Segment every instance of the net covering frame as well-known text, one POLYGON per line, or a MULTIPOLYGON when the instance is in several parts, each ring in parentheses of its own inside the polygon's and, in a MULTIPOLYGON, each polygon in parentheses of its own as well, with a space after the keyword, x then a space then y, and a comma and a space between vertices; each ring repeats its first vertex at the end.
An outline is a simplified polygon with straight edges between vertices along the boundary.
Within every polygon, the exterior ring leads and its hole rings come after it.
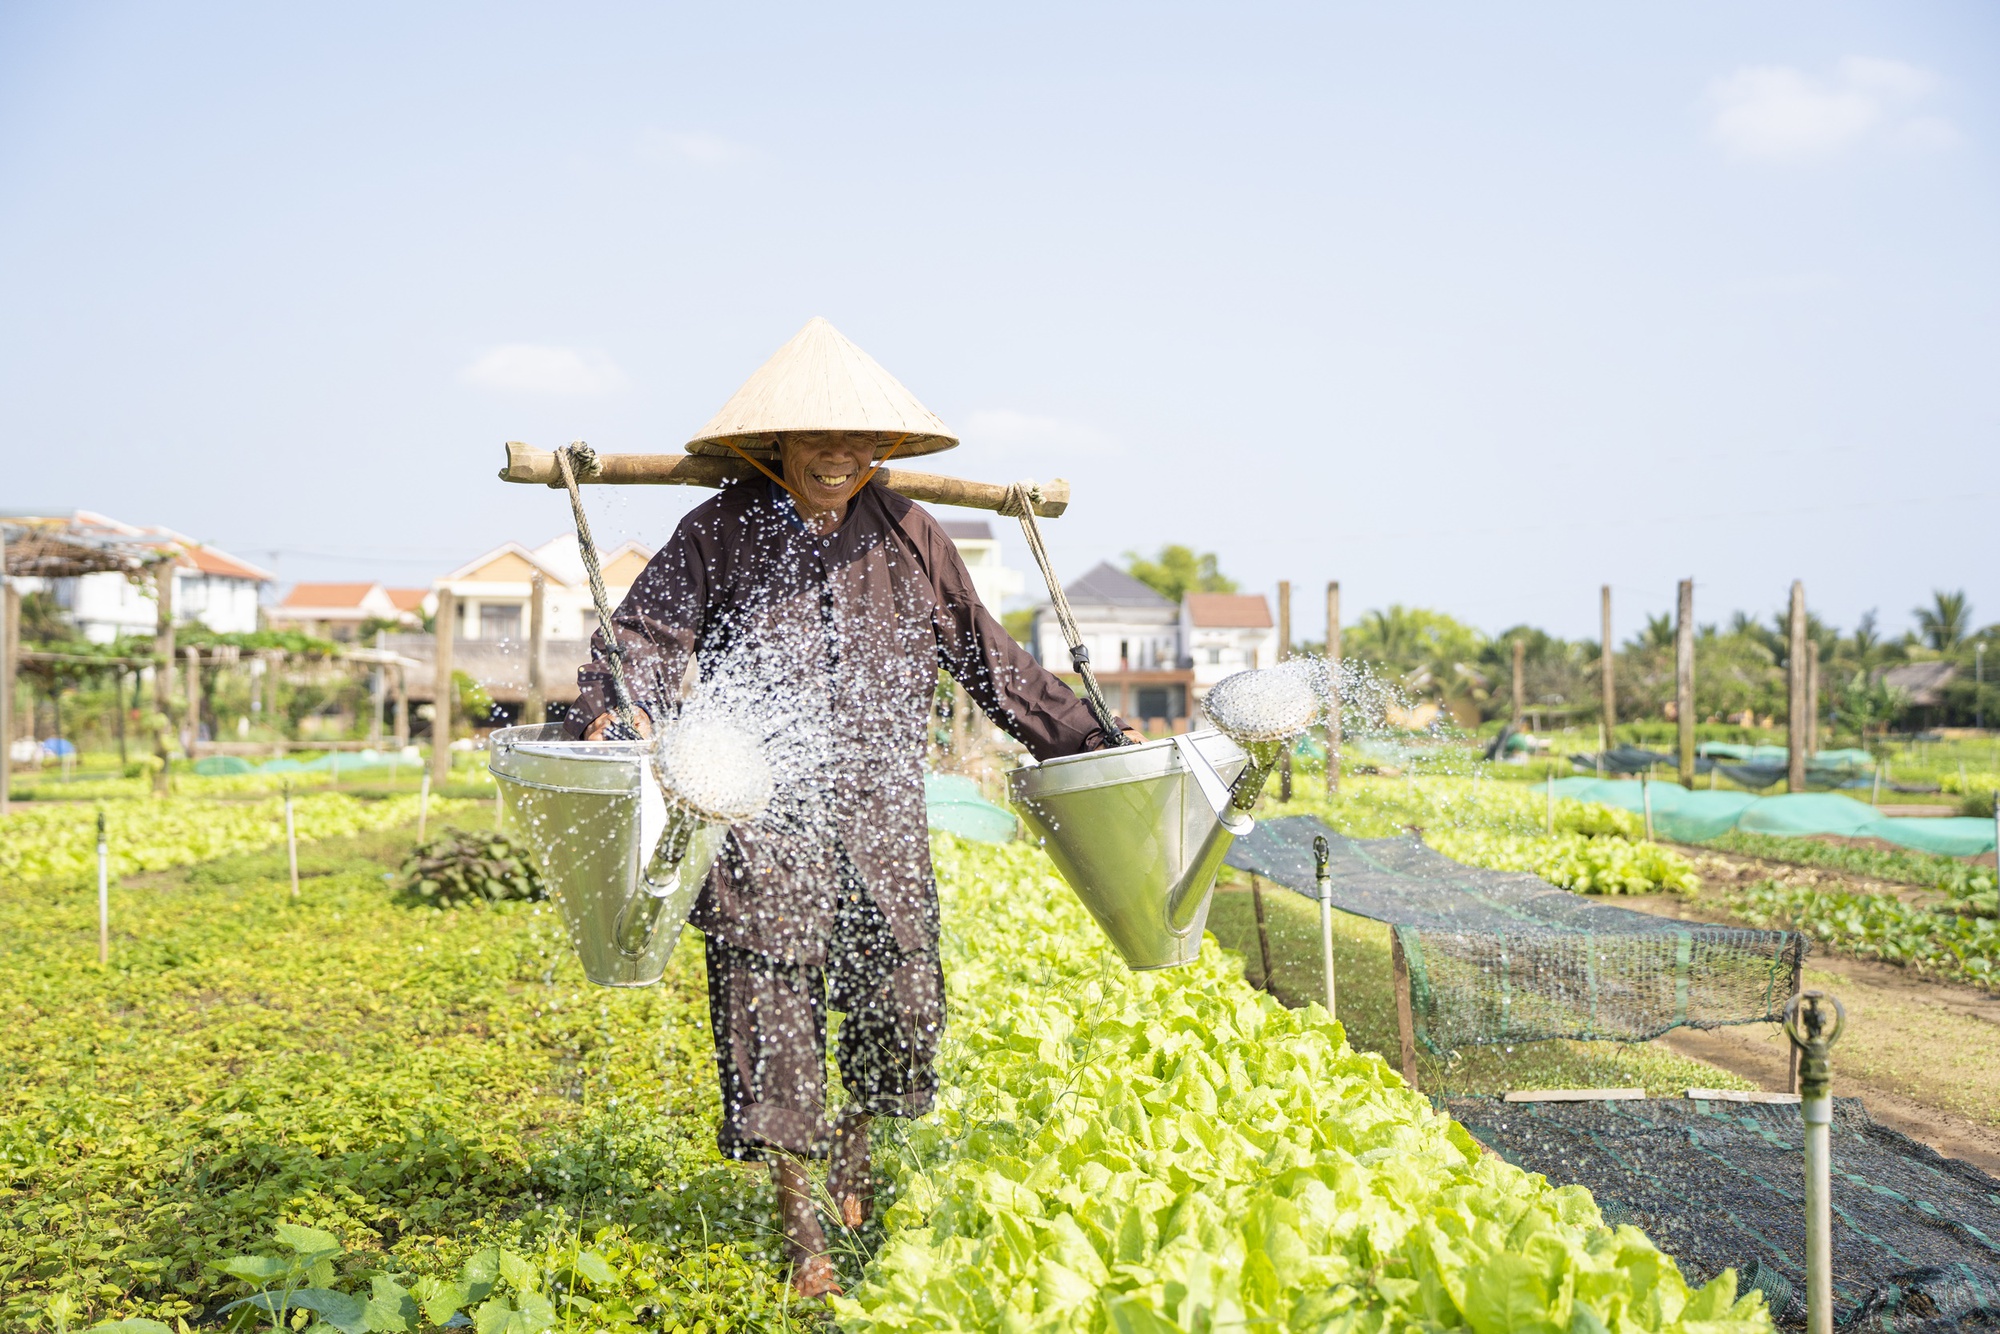
POLYGON ((1811 944, 1804 934, 1677 921, 1614 906, 1555 886, 1531 874, 1471 868, 1433 851, 1416 838, 1353 839, 1337 833, 1313 816, 1265 820, 1230 849, 1227 863, 1315 900, 1314 836, 1328 839, 1333 906, 1383 924, 1394 930, 1408 964, 1414 1037, 1440 1058, 1464 1047, 1558 1039, 1644 1042, 1679 1027, 1708 1028, 1778 1020, 1811 944))

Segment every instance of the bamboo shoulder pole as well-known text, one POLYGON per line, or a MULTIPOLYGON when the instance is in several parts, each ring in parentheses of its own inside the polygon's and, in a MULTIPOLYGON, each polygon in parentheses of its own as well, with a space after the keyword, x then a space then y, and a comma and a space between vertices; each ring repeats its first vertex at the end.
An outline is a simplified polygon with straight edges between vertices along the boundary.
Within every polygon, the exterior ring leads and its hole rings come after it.
MULTIPOLYGON (((715 488, 761 476, 743 460, 681 454, 599 454, 598 471, 578 482, 619 485, 691 485, 715 488)), ((953 477, 883 467, 876 478, 889 489, 916 501, 999 512, 1004 508, 1007 486, 953 477)), ((538 450, 519 442, 507 442, 507 465, 499 471, 500 480, 531 485, 563 486, 551 451, 538 450)), ((1039 517, 1058 517, 1067 510, 1071 489, 1064 479, 1039 484, 1044 499, 1033 507, 1039 517)))

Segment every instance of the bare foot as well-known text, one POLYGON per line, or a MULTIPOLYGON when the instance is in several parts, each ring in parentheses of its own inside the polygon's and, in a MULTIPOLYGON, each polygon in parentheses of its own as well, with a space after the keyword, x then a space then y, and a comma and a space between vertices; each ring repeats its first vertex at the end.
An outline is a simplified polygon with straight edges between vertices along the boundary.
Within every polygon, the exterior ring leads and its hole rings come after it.
POLYGON ((792 1289, 801 1298, 818 1299, 833 1295, 843 1295, 844 1290, 839 1283, 831 1257, 825 1254, 818 1254, 806 1258, 794 1266, 791 1282, 792 1289))
POLYGON ((826 1187, 842 1223, 851 1230, 863 1227, 872 1213, 873 1193, 872 1168, 869 1156, 868 1128, 872 1117, 864 1113, 848 1113, 840 1117, 835 1126, 826 1187))
POLYGON ((771 1164, 773 1180, 777 1188, 780 1224, 791 1263, 793 1288, 802 1297, 815 1298, 841 1292, 813 1200, 813 1186, 803 1164, 792 1158, 775 1158, 771 1164))

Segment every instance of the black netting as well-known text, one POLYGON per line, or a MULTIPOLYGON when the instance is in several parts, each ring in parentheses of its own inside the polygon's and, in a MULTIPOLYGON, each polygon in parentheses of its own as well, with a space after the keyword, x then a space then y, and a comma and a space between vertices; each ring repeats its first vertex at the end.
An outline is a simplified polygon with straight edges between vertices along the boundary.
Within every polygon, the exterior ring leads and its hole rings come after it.
POLYGON ((1698 1028, 1777 1020, 1808 943, 1796 932, 1764 931, 1681 922, 1640 913, 1555 887, 1531 874, 1470 868, 1434 852, 1415 839, 1355 840, 1338 835, 1313 816, 1263 821, 1228 854, 1229 864, 1316 899, 1313 838, 1324 835, 1332 848, 1330 870, 1335 907, 1392 926, 1409 965, 1412 1008, 1418 1039, 1440 1056, 1461 1047, 1563 1038, 1643 1041, 1683 1025, 1698 1028))
MULTIPOLYGON (((1450 1099, 1448 1109, 1476 1138, 1509 1161, 1560 1183, 1589 1187, 1608 1222, 1638 1225, 1698 1283, 1735 1268, 1743 1285, 1762 1287, 1780 1324, 1804 1322, 1803 1131, 1798 1106, 1679 1100, 1507 1104, 1496 1098, 1450 1099)), ((1832 1137, 1834 1302, 1842 1327, 1856 1331, 2000 1330, 2000 1182, 1872 1121, 1858 1099, 1836 1099, 1832 1137)))

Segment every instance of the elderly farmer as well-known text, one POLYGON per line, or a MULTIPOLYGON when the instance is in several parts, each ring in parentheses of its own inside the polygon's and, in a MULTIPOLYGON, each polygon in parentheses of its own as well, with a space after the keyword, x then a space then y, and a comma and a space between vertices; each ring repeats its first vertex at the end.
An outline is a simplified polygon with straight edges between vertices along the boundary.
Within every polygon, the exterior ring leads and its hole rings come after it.
MULTIPOLYGON (((997 724, 1042 759, 1109 744, 1086 705, 1012 640, 978 599, 958 551, 927 511, 870 480, 881 458, 950 449, 958 441, 894 379, 823 320, 814 320, 760 369, 687 449, 749 458, 763 475, 729 487, 690 513, 636 581, 613 619, 637 698, 651 719, 675 708, 690 657, 703 679, 740 668, 826 733, 822 757, 803 773, 783 773, 774 812, 733 830, 690 919, 705 934, 711 1020, 723 1109, 717 1141, 726 1156, 771 1161, 797 1291, 812 1297, 839 1290, 802 1160, 829 1155, 828 1190, 839 1221, 858 1228, 872 1209, 867 1129, 873 1115, 916 1117, 930 1110, 936 1085, 933 1062, 945 1018, 936 890, 929 858, 920 763, 939 669, 949 672, 997 724), (836 1051, 848 1104, 831 1118, 826 1107, 826 1011, 844 1013, 836 1051)), ((602 635, 580 677, 578 713, 593 738, 609 726, 612 697, 602 635)))

